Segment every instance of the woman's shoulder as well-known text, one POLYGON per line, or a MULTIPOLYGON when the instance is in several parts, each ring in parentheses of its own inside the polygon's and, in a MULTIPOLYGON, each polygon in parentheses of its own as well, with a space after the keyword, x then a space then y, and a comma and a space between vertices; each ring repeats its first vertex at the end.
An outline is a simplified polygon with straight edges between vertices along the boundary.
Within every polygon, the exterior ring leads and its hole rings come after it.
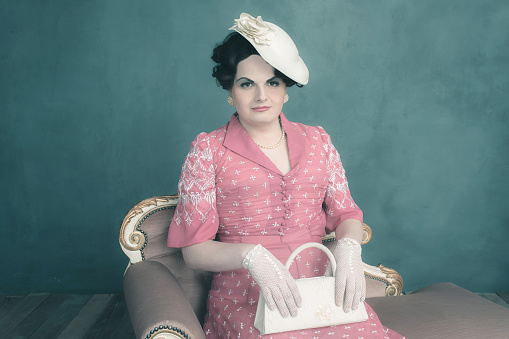
POLYGON ((218 144, 222 144, 223 141, 226 134, 228 124, 227 124, 213 131, 209 132, 202 132, 198 134, 195 138, 192 143, 192 147, 201 147, 199 148, 209 147, 218 144))
POLYGON ((296 122, 292 122, 293 128, 308 138, 312 138, 316 140, 319 136, 320 139, 326 141, 324 140, 331 139, 329 135, 322 126, 318 125, 315 126, 311 125, 307 125, 302 123, 296 122))

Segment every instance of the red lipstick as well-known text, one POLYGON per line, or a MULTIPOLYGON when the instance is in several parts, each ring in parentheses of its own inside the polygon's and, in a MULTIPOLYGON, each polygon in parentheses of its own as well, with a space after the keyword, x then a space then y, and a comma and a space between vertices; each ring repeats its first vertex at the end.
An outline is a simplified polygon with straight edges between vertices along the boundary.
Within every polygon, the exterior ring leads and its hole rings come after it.
POLYGON ((270 106, 259 106, 252 108, 254 111, 261 112, 268 111, 266 110, 270 109, 270 106))

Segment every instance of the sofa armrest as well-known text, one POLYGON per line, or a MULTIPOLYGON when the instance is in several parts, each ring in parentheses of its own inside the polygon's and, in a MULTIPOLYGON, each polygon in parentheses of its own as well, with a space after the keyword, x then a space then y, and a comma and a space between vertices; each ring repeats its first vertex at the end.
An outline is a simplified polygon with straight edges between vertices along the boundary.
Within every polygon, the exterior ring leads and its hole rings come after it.
POLYGON ((178 282, 172 273, 161 263, 154 261, 143 261, 130 266, 124 276, 124 291, 127 305, 136 336, 141 339, 149 339, 190 338, 196 339, 205 338, 202 328, 190 304, 186 298, 178 282))
POLYGON ((168 254, 169 250, 166 244, 168 229, 172 219, 175 208, 178 202, 178 195, 164 195, 146 199, 138 203, 132 207, 125 217, 120 228, 119 237, 119 242, 122 249, 129 259, 132 264, 147 260, 168 254))

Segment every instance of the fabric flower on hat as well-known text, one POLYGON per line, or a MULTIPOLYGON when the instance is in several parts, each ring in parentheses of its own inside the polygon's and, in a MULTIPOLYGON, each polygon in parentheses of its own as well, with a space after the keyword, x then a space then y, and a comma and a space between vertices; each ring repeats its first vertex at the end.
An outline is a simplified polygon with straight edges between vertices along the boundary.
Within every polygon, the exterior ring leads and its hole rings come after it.
POLYGON ((235 25, 230 28, 230 30, 235 30, 243 35, 252 39, 258 44, 270 45, 276 36, 275 31, 271 28, 262 20, 261 15, 255 18, 247 13, 242 13, 239 19, 235 19, 235 25))

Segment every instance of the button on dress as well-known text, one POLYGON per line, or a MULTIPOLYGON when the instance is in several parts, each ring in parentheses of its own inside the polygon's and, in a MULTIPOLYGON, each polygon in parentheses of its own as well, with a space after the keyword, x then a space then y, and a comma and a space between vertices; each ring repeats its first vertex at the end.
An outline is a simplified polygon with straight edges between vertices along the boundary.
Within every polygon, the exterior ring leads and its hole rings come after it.
MULTIPOLYGON (((308 242, 321 242, 321 237, 331 232, 345 219, 356 219, 362 222, 362 212, 352 198, 339 154, 323 128, 291 122, 281 113, 281 122, 287 135, 291 167, 290 172, 284 175, 258 147, 240 124, 235 113, 226 125, 210 133, 201 133, 196 137, 184 162, 178 186, 179 200, 168 234, 168 247, 183 247, 215 239, 222 242, 237 243, 261 244, 284 264, 291 253, 299 246, 308 242)), ((253 326, 260 289, 248 270, 241 269, 232 271, 214 273, 211 289, 209 293, 204 328, 206 338, 403 338, 398 334, 383 326, 369 305, 365 304, 369 317, 366 322, 265 335, 261 335, 253 326)), ((295 279, 323 275, 328 264, 326 254, 314 248, 301 252, 289 270, 295 279)))

